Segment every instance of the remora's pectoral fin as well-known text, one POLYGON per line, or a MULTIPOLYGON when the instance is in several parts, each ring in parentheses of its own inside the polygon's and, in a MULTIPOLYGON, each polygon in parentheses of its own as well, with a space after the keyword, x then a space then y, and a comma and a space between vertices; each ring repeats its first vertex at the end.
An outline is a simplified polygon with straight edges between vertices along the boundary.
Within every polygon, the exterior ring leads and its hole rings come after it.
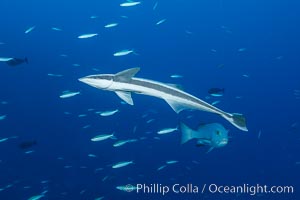
POLYGON ((134 77, 136 73, 139 73, 137 72, 141 69, 137 67, 138 68, 132 68, 119 72, 115 74, 115 79, 118 80, 129 80, 133 77, 134 77))
POLYGON ((124 101, 128 104, 130 105, 134 105, 131 95, 131 93, 129 92, 119 91, 114 92, 124 101))
POLYGON ((175 101, 167 99, 164 100, 171 106, 171 108, 177 113, 178 113, 185 109, 187 109, 189 108, 181 103, 179 103, 175 101))

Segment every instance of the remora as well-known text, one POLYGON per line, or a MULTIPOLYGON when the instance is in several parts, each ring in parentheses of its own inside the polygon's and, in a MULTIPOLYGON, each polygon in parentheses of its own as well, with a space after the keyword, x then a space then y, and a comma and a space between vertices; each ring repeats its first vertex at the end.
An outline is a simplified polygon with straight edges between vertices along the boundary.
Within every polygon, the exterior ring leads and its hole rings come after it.
POLYGON ((141 69, 139 68, 131 68, 115 74, 103 74, 91 75, 83 77, 78 80, 91 86, 95 87, 99 89, 113 91, 123 100, 129 104, 133 106, 133 101, 131 96, 131 92, 152 96, 163 99, 169 104, 176 113, 178 113, 185 109, 193 109, 205 111, 218 114, 224 118, 232 124, 239 129, 243 131, 248 131, 245 118, 242 114, 234 113, 229 113, 225 112, 218 108, 192 95, 185 92, 178 88, 173 85, 169 85, 164 83, 146 79, 134 77, 136 73, 141 69))

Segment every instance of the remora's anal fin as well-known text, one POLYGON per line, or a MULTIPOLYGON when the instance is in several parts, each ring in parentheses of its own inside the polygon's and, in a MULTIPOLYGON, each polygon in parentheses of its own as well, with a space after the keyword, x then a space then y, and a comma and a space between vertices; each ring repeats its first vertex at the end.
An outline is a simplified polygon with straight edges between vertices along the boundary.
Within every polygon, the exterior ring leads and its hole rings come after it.
POLYGON ((132 68, 119 72, 115 74, 115 79, 118 80, 122 80, 124 81, 129 80, 133 77, 134 77, 136 73, 139 73, 137 72, 141 69, 138 67, 136 68, 132 68))
POLYGON ((164 99, 171 107, 176 113, 178 113, 185 109, 189 109, 190 108, 182 104, 172 100, 166 99, 164 99))
POLYGON ((124 101, 128 104, 130 105, 134 105, 131 95, 131 92, 121 91, 115 91, 116 94, 124 101))

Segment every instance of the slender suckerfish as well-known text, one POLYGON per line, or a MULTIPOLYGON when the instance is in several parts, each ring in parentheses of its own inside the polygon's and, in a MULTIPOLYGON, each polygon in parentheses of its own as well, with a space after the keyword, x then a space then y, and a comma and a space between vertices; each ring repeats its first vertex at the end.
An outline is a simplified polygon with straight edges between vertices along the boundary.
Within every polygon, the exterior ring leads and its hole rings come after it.
POLYGON ((163 99, 169 104, 176 113, 178 113, 186 109, 192 109, 205 111, 218 114, 224 118, 232 124, 239 129, 243 131, 248 131, 246 124, 246 120, 242 114, 234 113, 229 113, 222 110, 190 94, 185 92, 178 88, 173 85, 169 85, 164 83, 146 79, 134 77, 136 73, 141 69, 139 68, 132 68, 120 72, 115 74, 103 74, 91 75, 83 77, 78 80, 92 86, 104 90, 113 91, 123 100, 128 104, 133 105, 133 101, 131 96, 131 92, 152 96, 163 99))

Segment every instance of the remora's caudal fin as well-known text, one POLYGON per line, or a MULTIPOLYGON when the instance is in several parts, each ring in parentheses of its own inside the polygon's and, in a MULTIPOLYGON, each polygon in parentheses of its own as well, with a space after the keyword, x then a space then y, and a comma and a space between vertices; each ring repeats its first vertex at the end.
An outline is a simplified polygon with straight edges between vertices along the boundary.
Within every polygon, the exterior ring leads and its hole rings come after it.
POLYGON ((183 123, 181 123, 180 126, 182 134, 181 140, 181 144, 183 144, 192 139, 193 139, 193 133, 194 131, 188 127, 183 123))
POLYGON ((246 126, 246 121, 245 117, 241 114, 237 113, 224 113, 226 114, 221 114, 221 116, 222 116, 232 124, 239 129, 243 131, 248 131, 248 130, 246 126))

